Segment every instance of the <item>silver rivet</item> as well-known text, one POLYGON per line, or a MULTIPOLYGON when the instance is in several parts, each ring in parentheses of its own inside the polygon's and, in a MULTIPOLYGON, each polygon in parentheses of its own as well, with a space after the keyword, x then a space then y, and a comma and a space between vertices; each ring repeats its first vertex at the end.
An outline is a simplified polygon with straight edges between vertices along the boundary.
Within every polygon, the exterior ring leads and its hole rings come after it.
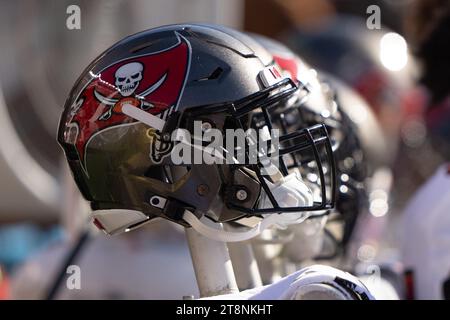
POLYGON ((163 137, 163 141, 170 141, 170 137, 171 138, 169 133, 164 133, 162 139, 163 137))
POLYGON ((207 122, 202 122, 202 126, 201 124, 202 131, 206 131, 212 129, 212 127, 211 123, 207 122))
POLYGON ((242 201, 246 200, 248 195, 246 191, 243 189, 241 189, 236 192, 236 198, 241 201, 242 201))
POLYGON ((162 209, 165 207, 167 201, 168 200, 162 197, 158 196, 155 195, 150 198, 149 203, 153 206, 162 209))

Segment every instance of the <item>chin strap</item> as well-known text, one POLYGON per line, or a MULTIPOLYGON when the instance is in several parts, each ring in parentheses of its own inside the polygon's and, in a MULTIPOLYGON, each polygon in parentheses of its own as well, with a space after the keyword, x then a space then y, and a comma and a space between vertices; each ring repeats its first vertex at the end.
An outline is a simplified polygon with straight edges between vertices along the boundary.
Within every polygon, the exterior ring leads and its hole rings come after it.
MULTIPOLYGON (((266 214, 263 215, 264 218, 254 227, 246 231, 231 232, 211 227, 205 224, 192 213, 186 210, 182 218, 187 222, 199 233, 206 237, 217 241, 228 242, 236 242, 248 240, 257 236, 265 229, 274 226, 284 230, 288 225, 301 223, 311 216, 311 212, 287 212, 280 214, 276 213, 266 214)), ((285 177, 281 176, 275 184, 268 182, 269 187, 279 203, 286 207, 309 206, 313 204, 313 198, 311 190, 302 182, 298 174, 294 172, 285 177)), ((271 207, 268 198, 262 201, 263 207, 271 207)))
MULTIPOLYGON (((209 226, 204 223, 199 219, 191 212, 186 210, 183 215, 183 219, 190 224, 193 229, 204 236, 213 240, 224 242, 236 242, 245 241, 255 237, 259 235, 263 230, 273 226, 277 226, 282 228, 286 228, 284 224, 280 223, 280 215, 275 213, 269 215, 260 222, 254 227, 246 231, 232 232, 214 228, 209 226)), ((304 217, 303 217, 295 222, 299 223, 307 219, 309 215, 305 213, 304 217)))
POLYGON ((250 239, 258 235, 265 229, 275 224, 274 218, 273 218, 276 214, 271 215, 260 222, 254 227, 247 231, 239 232, 231 232, 211 227, 202 222, 192 213, 186 210, 183 216, 183 220, 189 223, 194 230, 206 237, 217 241, 228 242, 234 242, 245 241, 250 239))

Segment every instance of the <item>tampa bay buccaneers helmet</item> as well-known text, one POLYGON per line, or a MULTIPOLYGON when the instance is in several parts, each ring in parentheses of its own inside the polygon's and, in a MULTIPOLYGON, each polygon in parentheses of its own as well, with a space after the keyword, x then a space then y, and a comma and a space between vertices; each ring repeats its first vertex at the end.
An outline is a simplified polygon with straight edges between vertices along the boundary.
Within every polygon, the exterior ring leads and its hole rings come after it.
POLYGON ((69 95, 59 125, 58 140, 64 151, 75 180, 82 194, 91 204, 95 224, 109 234, 130 230, 159 216, 187 227, 195 225, 204 218, 218 222, 235 221, 247 217, 270 218, 273 222, 283 218, 295 223, 307 213, 333 208, 335 187, 335 166, 330 140, 325 126, 321 124, 289 131, 283 130, 283 106, 300 88, 299 83, 288 77, 283 76, 269 53, 253 39, 237 31, 219 26, 195 24, 181 24, 160 27, 129 36, 109 48, 88 66, 77 81, 69 95), (199 149, 216 159, 233 152, 243 153, 243 158, 230 157, 233 161, 215 162, 174 160, 173 153, 181 145, 199 149), (233 143, 233 150, 224 147, 208 148, 212 140, 206 142, 200 137, 214 128, 226 136, 230 130, 245 132, 244 144, 233 143), (308 167, 317 174, 318 193, 313 194, 302 180, 301 167, 308 167), (195 123, 201 123, 200 135, 196 130, 195 123), (258 137, 247 134, 253 128, 258 137), (260 141, 265 141, 267 148, 262 148, 260 141), (248 150, 256 150, 256 158, 248 150))
MULTIPOLYGON (((368 207, 368 200, 365 181, 369 174, 370 169, 367 164, 367 153, 363 146, 360 138, 361 134, 356 123, 349 117, 348 108, 357 108, 368 117, 369 108, 361 110, 360 103, 352 105, 352 101, 347 98, 349 89, 338 80, 331 76, 323 73, 319 74, 314 70, 295 53, 283 44, 260 35, 253 34, 252 37, 260 43, 272 54, 275 61, 288 76, 303 84, 299 86, 305 88, 305 93, 298 89, 294 95, 298 97, 290 99, 283 115, 285 119, 285 127, 294 130, 304 127, 308 127, 317 123, 323 123, 327 128, 330 138, 336 164, 337 178, 337 189, 335 211, 339 214, 338 218, 344 222, 341 243, 345 247, 350 238, 358 216, 368 207)), ((312 173, 305 173, 305 182, 314 183, 318 178, 312 173)), ((373 135, 379 132, 373 129, 373 135)))

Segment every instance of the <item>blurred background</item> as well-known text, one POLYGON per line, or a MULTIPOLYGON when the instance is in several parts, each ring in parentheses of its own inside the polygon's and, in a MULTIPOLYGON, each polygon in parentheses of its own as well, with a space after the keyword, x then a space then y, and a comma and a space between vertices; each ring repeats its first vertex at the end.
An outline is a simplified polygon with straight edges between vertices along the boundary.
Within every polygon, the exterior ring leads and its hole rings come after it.
MULTIPOLYGON (((444 157, 433 149, 423 112, 430 98, 421 84, 421 64, 413 57, 420 34, 415 31, 412 14, 416 1, 410 0, 169 0, 113 0, 83 1, 19 0, 0 3, 0 213, 0 297, 20 297, 43 298, 50 278, 54 277, 63 256, 61 244, 74 242, 87 217, 87 209, 70 178, 55 137, 59 116, 70 89, 84 68, 99 54, 124 36, 159 25, 184 22, 205 22, 216 23, 275 38, 288 46, 314 67, 341 80, 360 94, 371 109, 381 129, 380 134, 364 133, 367 145, 377 146, 381 140, 386 142, 383 148, 372 151, 373 161, 382 169, 376 181, 378 193, 373 194, 368 209, 370 219, 366 220, 355 254, 356 259, 370 261, 383 254, 386 261, 396 261, 398 242, 396 229, 399 213, 413 193, 434 171, 444 157), (70 4, 80 6, 80 29, 68 29, 66 22, 70 15, 66 11, 70 4), (373 18, 373 5, 380 9, 379 19, 373 18)), ((125 251, 152 250, 161 255, 168 254, 155 246, 155 241, 168 250, 183 237, 180 230, 171 227, 172 236, 163 241, 157 236, 168 231, 163 227, 154 232, 153 247, 148 248, 148 239, 137 233, 125 236, 125 251)), ((190 260, 185 245, 179 245, 180 251, 171 257, 174 264, 190 260)), ((118 290, 91 294, 95 297, 124 297, 118 290)), ((145 258, 140 264, 164 270, 164 265, 145 258)), ((185 284, 187 293, 195 294, 195 282, 185 284)), ((99 270, 115 261, 106 257, 99 270)), ((193 272, 190 264, 182 276, 186 278, 193 272)), ((356 118, 361 115, 356 110, 352 115, 356 118)), ((140 297, 136 292, 130 297, 140 297)))

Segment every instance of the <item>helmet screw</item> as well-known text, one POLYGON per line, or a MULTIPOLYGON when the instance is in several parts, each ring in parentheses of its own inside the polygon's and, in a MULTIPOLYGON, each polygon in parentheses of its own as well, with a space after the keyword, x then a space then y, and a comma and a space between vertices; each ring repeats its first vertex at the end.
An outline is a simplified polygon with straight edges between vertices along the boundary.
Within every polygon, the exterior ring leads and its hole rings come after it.
POLYGON ((236 193, 236 195, 235 195, 238 200, 242 201, 246 200, 248 196, 247 191, 243 189, 239 189, 236 193))
POLYGON ((200 196, 204 196, 209 192, 209 188, 208 185, 204 184, 201 184, 197 186, 197 192, 200 196))
POLYGON ((162 137, 163 140, 167 142, 170 140, 170 134, 168 133, 164 133, 162 137))
POLYGON ((209 122, 202 122, 201 129, 202 127, 202 131, 206 131, 212 129, 212 124, 209 122))

